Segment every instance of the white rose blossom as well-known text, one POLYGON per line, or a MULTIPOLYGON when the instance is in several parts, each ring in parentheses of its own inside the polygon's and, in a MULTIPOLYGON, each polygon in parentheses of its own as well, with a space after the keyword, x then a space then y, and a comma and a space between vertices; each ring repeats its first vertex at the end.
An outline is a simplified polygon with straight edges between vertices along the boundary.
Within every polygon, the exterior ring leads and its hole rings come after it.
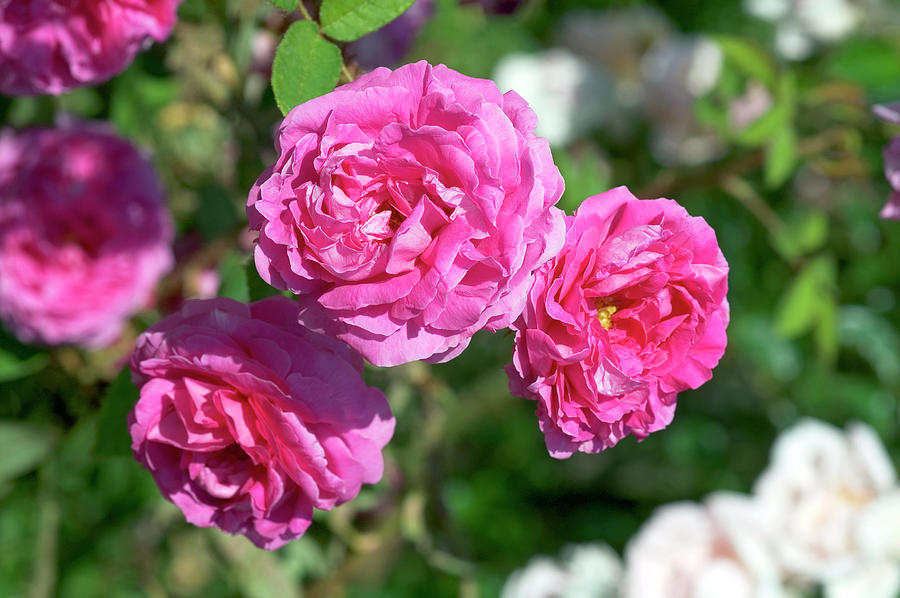
POLYGON ((749 14, 776 24, 775 41, 776 50, 784 57, 790 60, 801 60, 811 55, 817 44, 832 43, 841 40, 858 27, 863 15, 859 1, 847 0, 745 0, 745 9, 749 14))
POLYGON ((615 551, 605 544, 595 543, 591 544, 573 545, 565 547, 559 562, 544 556, 533 557, 526 566, 512 573, 506 582, 501 592, 500 598, 618 598, 622 572, 621 562, 615 551))
POLYGON ((535 54, 515 53, 506 55, 496 66, 493 77, 498 87, 505 92, 513 89, 528 102, 538 117, 538 123, 535 133, 547 139, 552 146, 565 146, 577 138, 589 133, 604 121, 612 96, 612 87, 607 78, 585 61, 564 49, 556 48, 535 54))
POLYGON ((625 573, 622 598, 785 598, 792 595, 783 587, 756 509, 749 496, 723 492, 711 495, 704 504, 686 502, 669 504, 657 509, 625 549, 625 573))
POLYGON ((900 588, 900 499, 895 470, 879 439, 872 429, 862 424, 850 424, 845 432, 826 423, 813 420, 804 420, 782 434, 775 443, 770 464, 755 483, 755 494, 772 537, 774 552, 787 577, 797 583, 822 583, 827 598, 895 598, 900 588))

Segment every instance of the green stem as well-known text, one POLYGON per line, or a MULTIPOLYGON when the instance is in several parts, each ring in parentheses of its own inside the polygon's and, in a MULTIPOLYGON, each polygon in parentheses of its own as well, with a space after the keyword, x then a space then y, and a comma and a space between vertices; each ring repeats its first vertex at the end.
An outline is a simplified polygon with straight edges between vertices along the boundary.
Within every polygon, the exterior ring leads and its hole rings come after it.
POLYGON ((315 22, 311 15, 305 6, 303 0, 298 1, 298 9, 301 13, 303 15, 304 19, 315 22))
POLYGON ((40 520, 38 534, 36 540, 34 566, 32 573, 32 580, 28 598, 51 598, 55 593, 57 580, 58 538, 61 516, 59 503, 52 487, 53 483, 53 464, 47 463, 41 469, 39 475, 39 514, 40 520))

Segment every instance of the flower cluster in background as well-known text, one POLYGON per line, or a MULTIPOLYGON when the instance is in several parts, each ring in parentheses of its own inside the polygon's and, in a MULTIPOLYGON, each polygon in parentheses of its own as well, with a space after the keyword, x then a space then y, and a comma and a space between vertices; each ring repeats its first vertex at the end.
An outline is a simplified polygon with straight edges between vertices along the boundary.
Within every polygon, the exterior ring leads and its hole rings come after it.
POLYGON ((700 596, 739 598, 799 598, 820 590, 826 598, 895 598, 900 591, 900 545, 897 540, 900 522, 900 492, 896 471, 876 433, 865 424, 851 423, 844 431, 818 420, 808 419, 781 433, 773 446, 769 465, 759 476, 750 495, 719 491, 708 496, 702 503, 678 502, 658 507, 627 544, 623 561, 605 544, 569 546, 558 564, 544 557, 536 557, 509 577, 501 594, 503 598, 692 598, 700 596))
POLYGON ((71 2, 64 0, 44 0, 24 2, 16 0, 2 0, 0 4, 0 93, 12 95, 60 94, 81 86, 102 83, 125 69, 149 41, 166 41, 174 25, 180 0, 122 0, 71 2))

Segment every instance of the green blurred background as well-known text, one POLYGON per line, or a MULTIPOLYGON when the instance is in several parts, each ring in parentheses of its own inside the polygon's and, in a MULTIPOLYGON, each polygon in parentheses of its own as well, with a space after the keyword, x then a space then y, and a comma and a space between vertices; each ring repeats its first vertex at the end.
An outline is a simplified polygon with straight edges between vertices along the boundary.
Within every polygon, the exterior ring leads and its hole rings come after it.
MULTIPOLYGON (((121 343, 100 352, 26 347, 0 333, 0 597, 127 598, 496 596, 507 575, 537 553, 556 554, 565 543, 601 540, 620 550, 656 505, 675 500, 698 499, 716 489, 747 490, 763 467, 776 432, 806 415, 841 424, 854 419, 873 425, 896 460, 899 455, 897 393, 900 388, 900 260, 900 223, 878 220, 889 190, 882 173, 881 148, 895 131, 871 117, 870 104, 900 99, 900 7, 887 1, 845 39, 818 46, 806 60, 789 62, 772 50, 773 25, 746 14, 739 0, 657 2, 552 0, 526 2, 513 16, 486 15, 480 6, 439 0, 408 57, 446 64, 470 76, 489 77, 504 55, 566 45, 587 59, 593 47, 569 36, 572 15, 588 15, 599 22, 634 11, 653 11, 673 36, 705 35, 717 43, 723 57, 717 81, 690 103, 690 116, 716 147, 711 158, 686 164, 659 156, 652 150, 659 122, 640 107, 625 107, 626 132, 602 124, 553 150, 568 185, 561 205, 571 211, 584 197, 624 183, 642 197, 670 196, 712 224, 731 267, 729 347, 712 380, 698 391, 681 393, 674 423, 639 444, 630 438, 602 454, 557 461, 548 457, 534 414, 534 403, 510 396, 502 367, 511 359, 511 335, 480 333, 459 359, 435 367, 420 363, 367 371, 367 378, 386 392, 397 419, 397 431, 386 451, 386 477, 350 503, 317 517, 306 536, 273 553, 256 550, 248 541, 186 524, 178 509, 161 498, 151 478, 128 454, 124 417, 135 392, 124 378, 113 384, 136 334, 202 286, 203 276, 220 275, 219 294, 247 300, 267 293, 249 265, 243 206, 252 181, 273 158, 272 131, 281 118, 268 83, 266 48, 286 27, 284 12, 257 0, 185 0, 172 40, 142 53, 127 71, 101 87, 82 89, 59 98, 0 98, 0 123, 16 126, 51 123, 62 115, 104 120, 151 152, 177 222, 177 269, 160 285, 157 310, 139 314, 121 343), (754 84, 766 90, 771 102, 749 126, 734 127, 728 107, 754 84)), ((609 81, 640 77, 638 63, 652 42, 638 34, 629 58, 604 72, 609 81)))

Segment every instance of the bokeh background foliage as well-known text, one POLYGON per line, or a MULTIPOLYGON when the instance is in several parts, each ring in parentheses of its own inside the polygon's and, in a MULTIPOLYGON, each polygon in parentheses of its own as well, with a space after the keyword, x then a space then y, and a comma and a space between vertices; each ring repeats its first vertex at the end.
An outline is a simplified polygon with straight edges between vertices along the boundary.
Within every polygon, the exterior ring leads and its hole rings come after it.
POLYGON ((564 543, 603 540, 620 550, 654 507, 677 499, 698 499, 716 489, 746 490, 763 467, 776 432, 806 415, 840 424, 856 418, 874 426, 896 460, 899 456, 897 394, 900 389, 900 321, 898 311, 900 224, 877 219, 889 189, 881 174, 881 148, 893 131, 870 116, 871 103, 900 99, 900 19, 885 19, 799 63, 782 62, 771 50, 772 26, 747 16, 738 1, 534 0, 510 16, 487 16, 479 6, 441 0, 407 58, 446 64, 468 75, 488 77, 502 56, 563 44, 561 24, 574 12, 655 8, 682 33, 711 35, 725 55, 718 83, 693 105, 696 120, 716 134, 720 144, 719 157, 700 165, 662 165, 652 152, 650 122, 638 113, 627 137, 599 129, 553 152, 568 185, 561 204, 570 211, 586 196, 625 183, 641 197, 673 197, 713 226, 731 266, 729 348, 712 381, 697 391, 682 393, 674 424, 639 444, 629 439, 603 454, 556 461, 548 457, 529 402, 509 396, 502 367, 510 360, 511 336, 480 333, 463 355, 450 363, 367 370, 368 381, 385 390, 397 418, 397 432, 386 453, 386 477, 344 507, 322 514, 303 538, 272 554, 255 549, 247 540, 189 526, 130 455, 124 417, 137 397, 121 367, 136 334, 198 288, 206 272, 220 275, 219 294, 248 301, 271 294, 250 265, 243 207, 252 181, 273 158, 272 129, 282 116, 269 83, 270 47, 289 26, 284 11, 257 0, 185 0, 172 40, 142 53, 126 72, 98 88, 84 88, 59 98, 0 98, 0 122, 15 126, 50 124, 61 114, 111 121, 119 132, 147 147, 166 186, 177 226, 177 268, 160 285, 157 309, 139 314, 119 344, 99 352, 27 347, 0 330, 0 596, 129 597, 496 596, 507 574, 536 553, 556 554, 564 543), (747 127, 734 131, 727 107, 752 84, 764 86, 773 102, 747 127))

